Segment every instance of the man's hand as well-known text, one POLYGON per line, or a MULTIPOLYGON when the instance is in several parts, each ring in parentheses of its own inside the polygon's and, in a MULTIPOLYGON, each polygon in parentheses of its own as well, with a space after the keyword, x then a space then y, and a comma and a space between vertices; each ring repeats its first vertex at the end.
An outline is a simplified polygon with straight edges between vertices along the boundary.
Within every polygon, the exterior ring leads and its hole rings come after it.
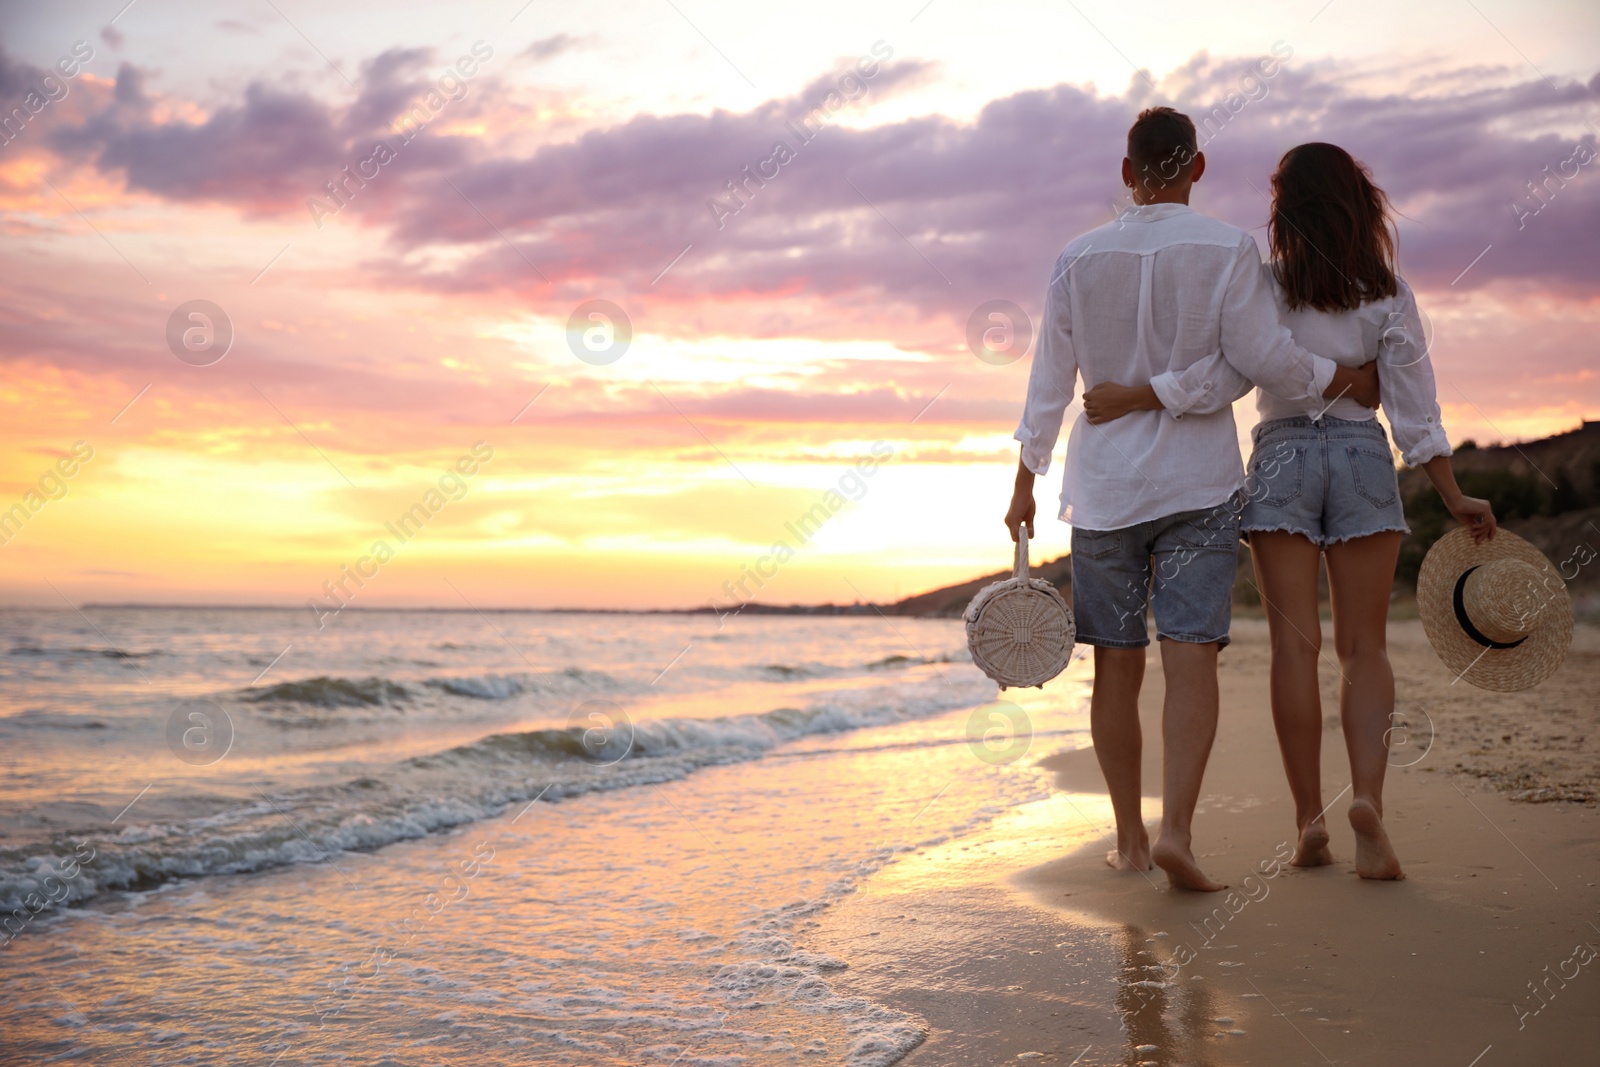
POLYGON ((1116 383, 1106 382, 1097 385, 1085 392, 1082 399, 1086 418, 1089 423, 1095 425, 1112 421, 1136 410, 1161 410, 1163 406, 1152 387, 1147 384, 1140 386, 1124 386, 1116 383))
POLYGON ((1005 518, 1005 523, 1015 543, 1018 539, 1018 528, 1026 522, 1029 538, 1034 537, 1034 522, 1036 507, 1033 495, 1034 474, 1023 462, 1019 461, 1012 500, 1005 518))
POLYGON ((1376 409, 1380 406, 1381 400, 1378 372, 1378 361, 1374 360, 1358 367, 1338 366, 1324 395, 1330 401, 1344 395, 1350 396, 1363 406, 1376 409))
POLYGON ((1030 487, 1029 491, 1024 495, 1020 489, 1015 492, 1005 518, 1005 523, 1014 542, 1018 540, 1018 529, 1025 522, 1031 539, 1034 535, 1034 523, 1036 507, 1030 487))

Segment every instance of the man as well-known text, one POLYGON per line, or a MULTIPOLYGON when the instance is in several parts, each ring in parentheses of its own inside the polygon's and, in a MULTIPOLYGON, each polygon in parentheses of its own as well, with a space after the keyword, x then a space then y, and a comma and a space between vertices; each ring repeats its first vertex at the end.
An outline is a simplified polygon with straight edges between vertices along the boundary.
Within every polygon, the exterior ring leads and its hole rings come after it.
POLYGON ((1059 258, 1049 284, 1023 419, 1014 437, 1022 443, 1014 495, 1005 521, 1014 539, 1022 522, 1033 532, 1035 475, 1045 473, 1078 376, 1086 390, 1105 382, 1150 381, 1165 410, 1140 410, 1102 426, 1075 419, 1067 448, 1060 517, 1072 525, 1073 598, 1079 641, 1096 647, 1091 712, 1093 742, 1117 817, 1117 846, 1106 858, 1115 869, 1144 870, 1158 864, 1176 888, 1209 891, 1225 888, 1201 871, 1191 849, 1191 821, 1216 728, 1218 709, 1217 655, 1229 639, 1243 470, 1227 391, 1237 380, 1222 363, 1280 396, 1303 400, 1310 412, 1347 391, 1369 407, 1378 406, 1376 367, 1343 368, 1295 345, 1260 277, 1260 254, 1250 234, 1188 208, 1191 187, 1206 171, 1191 119, 1168 107, 1145 109, 1130 129, 1121 173, 1136 205, 1117 220, 1074 239, 1059 258), (1157 843, 1150 847, 1140 808, 1141 735, 1137 702, 1145 668, 1146 612, 1153 599, 1166 690, 1163 714, 1163 811, 1157 843))

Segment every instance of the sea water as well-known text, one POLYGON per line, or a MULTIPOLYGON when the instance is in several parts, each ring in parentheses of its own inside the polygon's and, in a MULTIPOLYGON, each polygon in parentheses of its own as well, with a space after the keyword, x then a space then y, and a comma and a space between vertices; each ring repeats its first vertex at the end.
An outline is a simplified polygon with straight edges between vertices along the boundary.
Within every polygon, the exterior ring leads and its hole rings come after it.
POLYGON ((1087 743, 1086 662, 1041 692, 1003 695, 969 663, 960 622, 875 616, 715 616, 500 612, 352 611, 320 630, 307 613, 259 609, 90 608, 0 613, 0 735, 8 771, 0 783, 1 1061, 272 1064, 889 1064, 921 1041, 926 1021, 835 992, 828 979, 849 963, 807 947, 819 918, 895 857, 956 838, 1050 789, 1037 757, 1087 743))

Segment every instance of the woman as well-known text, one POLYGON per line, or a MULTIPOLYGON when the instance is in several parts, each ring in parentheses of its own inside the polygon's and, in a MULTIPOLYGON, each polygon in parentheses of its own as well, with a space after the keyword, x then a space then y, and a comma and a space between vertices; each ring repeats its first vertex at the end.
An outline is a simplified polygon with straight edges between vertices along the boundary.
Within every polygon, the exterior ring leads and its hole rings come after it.
MULTIPOLYGON (((1405 877, 1382 824, 1382 793, 1394 707, 1394 680, 1385 650, 1387 613, 1405 522, 1388 438, 1374 411, 1344 397, 1314 413, 1258 389, 1259 425, 1255 428, 1241 529, 1248 542, 1272 640, 1271 704, 1279 745, 1296 809, 1298 842, 1292 864, 1312 867, 1332 863, 1320 777, 1320 744, 1323 727, 1318 676, 1321 636, 1318 602, 1319 559, 1326 558, 1341 688, 1340 711, 1353 780, 1349 819, 1356 836, 1356 870, 1365 879, 1400 879, 1405 877)), ((1480 543, 1493 536, 1496 524, 1489 502, 1463 495, 1453 477, 1420 316, 1411 290, 1395 271, 1395 243, 1387 198, 1365 167, 1336 145, 1310 142, 1287 151, 1272 178, 1273 199, 1269 227, 1270 263, 1263 266, 1278 303, 1280 319, 1301 346, 1343 365, 1357 366, 1378 358, 1382 405, 1406 463, 1423 468, 1449 511, 1480 543)), ((1102 422, 1141 407, 1160 406, 1149 387, 1102 386, 1084 397, 1089 422, 1102 422)))

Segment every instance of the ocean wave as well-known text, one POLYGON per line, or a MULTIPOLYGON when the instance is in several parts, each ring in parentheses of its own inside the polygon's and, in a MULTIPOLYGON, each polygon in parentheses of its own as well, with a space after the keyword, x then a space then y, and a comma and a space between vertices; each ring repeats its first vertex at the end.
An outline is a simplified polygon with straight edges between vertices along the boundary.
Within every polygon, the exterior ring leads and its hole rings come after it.
POLYGON ((893 670, 970 661, 970 657, 955 653, 945 653, 934 656, 893 654, 852 667, 839 666, 814 662, 798 664, 770 663, 755 668, 764 678, 784 681, 844 675, 862 669, 870 671, 893 670))
POLYGON ((35 645, 15 645, 7 653, 14 656, 86 655, 119 660, 147 659, 167 654, 160 650, 152 650, 133 652, 117 648, 95 648, 78 646, 65 648, 48 648, 35 645))
POLYGON ((948 654, 935 657, 911 656, 900 654, 896 654, 865 664, 867 670, 904 669, 915 666, 952 663, 952 659, 948 654))
POLYGON ((373 677, 357 680, 336 677, 320 676, 307 679, 280 683, 260 689, 250 687, 239 694, 241 700, 253 703, 293 703, 322 708, 369 707, 393 704, 408 700, 412 694, 405 686, 383 678, 373 677))
POLYGON ((525 692, 525 685, 518 676, 492 675, 450 677, 429 679, 424 683, 431 687, 453 695, 485 700, 505 700, 525 692))
POLYGON ((94 716, 59 713, 30 708, 10 715, 0 716, 0 727, 8 726, 34 728, 73 729, 107 729, 109 724, 94 716))
POLYGON ((547 672, 507 674, 451 675, 404 681, 375 676, 359 679, 325 676, 288 681, 261 688, 246 688, 235 695, 244 702, 261 705, 298 705, 322 710, 396 708, 413 703, 425 690, 475 700, 502 701, 526 694, 561 696, 603 691, 620 692, 624 687, 606 673, 573 667, 547 672))
MULTIPOLYGON (((45 897, 45 881, 82 841, 93 847, 95 858, 45 901, 50 906, 83 902, 109 890, 146 889, 179 878, 241 873, 294 863, 321 861, 341 851, 367 851, 504 813, 510 805, 566 799, 597 791, 627 788, 680 779, 703 767, 758 758, 779 745, 803 737, 908 721, 979 703, 993 696, 992 683, 973 674, 953 681, 939 680, 833 693, 811 705, 725 718, 648 720, 630 727, 625 743, 591 752, 584 728, 546 729, 497 734, 435 754, 402 761, 353 781, 268 795, 198 818, 130 825, 113 832, 95 829, 0 851, 0 914, 45 897)), ((346 691, 332 684, 283 683, 261 692, 324 695, 346 691)))
POLYGON ((838 673, 838 668, 832 668, 822 664, 788 665, 790 664, 774 664, 761 665, 758 670, 763 676, 781 681, 785 681, 817 677, 838 673))
POLYGON ((551 695, 571 695, 592 692, 621 692, 627 687, 606 672, 570 667, 560 670, 534 673, 446 676, 426 679, 422 684, 447 694, 481 700, 506 700, 524 694, 551 695))
POLYGON ((497 734, 439 753, 414 758, 407 762, 418 767, 477 767, 488 770, 536 759, 608 763, 619 757, 658 760, 669 757, 707 758, 707 762, 728 762, 730 758, 754 758, 784 743, 819 734, 836 733, 913 719, 977 701, 964 696, 948 704, 935 696, 923 704, 909 708, 898 701, 857 704, 828 699, 803 708, 783 707, 758 714, 705 719, 687 718, 656 720, 613 726, 604 746, 596 749, 592 727, 574 726, 497 734))

